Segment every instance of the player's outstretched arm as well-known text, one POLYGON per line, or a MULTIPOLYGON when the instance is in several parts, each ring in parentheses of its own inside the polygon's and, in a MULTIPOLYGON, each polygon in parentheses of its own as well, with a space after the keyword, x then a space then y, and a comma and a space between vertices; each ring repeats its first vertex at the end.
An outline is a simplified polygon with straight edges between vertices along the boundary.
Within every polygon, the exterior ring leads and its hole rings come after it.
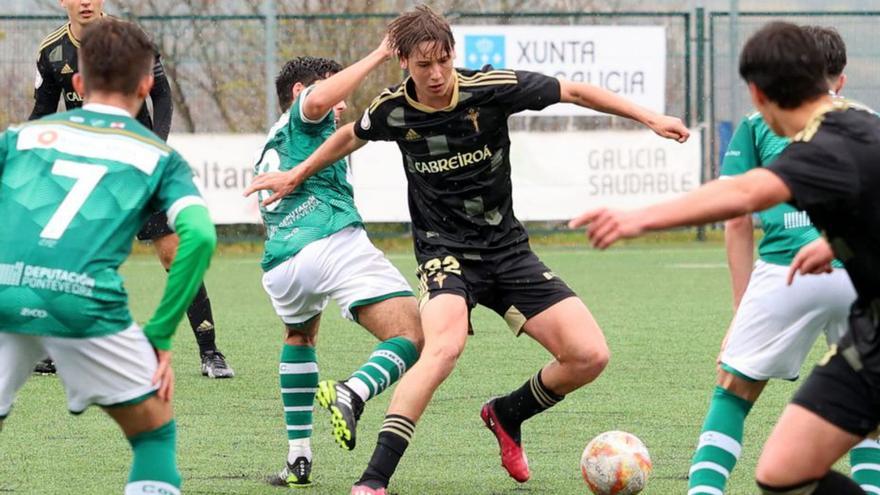
POLYGON ((763 209, 791 199, 791 193, 787 185, 774 172, 761 168, 731 179, 712 181, 681 197, 638 210, 627 212, 599 208, 587 212, 569 221, 569 227, 574 228, 585 226, 593 246, 599 249, 606 249, 619 239, 637 237, 645 232, 724 220, 763 209))
POLYGON ((597 86, 585 83, 578 83, 560 79, 561 102, 571 103, 598 111, 631 119, 641 123, 652 129, 657 134, 664 138, 673 139, 679 142, 685 142, 689 136, 689 131, 679 118, 659 114, 638 105, 612 92, 597 86))
POLYGON ((200 204, 193 204, 184 208, 174 217, 172 213, 173 207, 169 211, 169 217, 180 239, 177 253, 170 267, 166 285, 162 298, 154 314, 143 330, 153 346, 160 350, 169 350, 171 346, 171 338, 181 318, 198 290, 208 266, 216 244, 216 232, 206 207, 200 204))
POLYGON ((354 133, 354 125, 349 123, 339 129, 305 160, 292 169, 282 172, 271 172, 258 175, 245 191, 243 195, 248 196, 260 190, 271 190, 273 194, 260 203, 267 206, 281 199, 292 192, 310 177, 362 147, 367 142, 358 138, 354 133))
POLYGON ((366 77, 376 68, 392 57, 392 52, 388 45, 387 36, 375 50, 359 61, 317 84, 302 104, 302 111, 305 117, 314 121, 322 119, 335 105, 349 97, 363 82, 366 77))

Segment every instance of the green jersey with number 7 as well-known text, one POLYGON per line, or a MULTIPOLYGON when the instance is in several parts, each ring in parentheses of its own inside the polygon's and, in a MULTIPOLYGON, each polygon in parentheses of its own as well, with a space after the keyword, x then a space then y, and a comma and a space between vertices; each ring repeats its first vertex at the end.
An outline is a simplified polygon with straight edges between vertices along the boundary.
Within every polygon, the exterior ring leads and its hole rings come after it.
POLYGON ((10 128, 0 136, 0 267, 0 331, 46 336, 88 338, 117 333, 132 325, 122 278, 116 271, 130 252, 133 238, 152 211, 167 211, 170 226, 184 207, 204 203, 192 179, 191 171, 184 159, 133 118, 118 114, 78 109, 10 128))

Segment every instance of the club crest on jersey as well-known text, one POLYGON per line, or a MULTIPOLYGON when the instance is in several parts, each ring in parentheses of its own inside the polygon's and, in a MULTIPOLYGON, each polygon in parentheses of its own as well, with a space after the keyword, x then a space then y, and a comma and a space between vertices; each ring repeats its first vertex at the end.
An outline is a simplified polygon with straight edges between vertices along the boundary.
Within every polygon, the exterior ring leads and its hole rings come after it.
POLYGON ((58 139, 58 135, 56 131, 52 130, 48 130, 39 134, 37 137, 38 142, 43 145, 48 145, 54 143, 58 139))
POLYGON ((475 132, 478 133, 480 132, 479 124, 478 120, 479 116, 479 111, 473 108, 470 108, 464 118, 468 120, 473 124, 475 132))

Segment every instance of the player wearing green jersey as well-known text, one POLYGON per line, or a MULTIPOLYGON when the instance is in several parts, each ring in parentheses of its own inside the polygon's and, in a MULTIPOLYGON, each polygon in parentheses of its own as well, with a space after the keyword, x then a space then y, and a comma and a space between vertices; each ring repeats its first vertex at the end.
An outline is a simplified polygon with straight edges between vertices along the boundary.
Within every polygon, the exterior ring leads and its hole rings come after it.
MULTIPOLYGON (((331 413, 334 437, 341 447, 351 450, 356 444, 356 425, 366 402, 393 384, 417 359, 423 342, 416 301, 406 280, 368 239, 355 205, 344 158, 305 182, 297 192, 272 205, 260 208, 268 232, 262 264, 264 272, 263 285, 285 327, 285 339, 280 361, 280 383, 289 446, 285 470, 270 479, 272 484, 300 487, 311 484, 312 454, 310 444, 314 400, 331 413), (315 345, 321 315, 331 297, 339 304, 344 317, 357 322, 381 341, 364 364, 345 381, 319 381, 315 345)), ((344 101, 362 82, 368 73, 390 57, 385 42, 369 56, 344 70, 334 61, 306 56, 288 61, 275 82, 284 114, 270 131, 254 172, 258 174, 295 168, 336 131, 336 120, 345 106, 344 101)))
POLYGON ((128 22, 104 20, 86 29, 79 49, 80 73, 74 76, 74 86, 87 99, 83 108, 57 114, 10 129, 0 137, 0 228, 0 331, 0 424, 10 411, 15 395, 29 376, 34 363, 48 354, 54 356, 71 412, 80 413, 93 404, 99 405, 118 423, 131 444, 134 456, 125 494, 180 493, 181 478, 176 465, 176 429, 172 414, 173 374, 171 366, 171 336, 201 282, 216 241, 215 230, 185 161, 133 117, 152 87, 153 46, 140 29, 128 22), (152 211, 168 211, 169 222, 180 235, 180 245, 159 307, 142 331, 132 319, 118 268, 130 252, 131 239, 152 211))
MULTIPOLYGON (((725 338, 719 358, 718 378, 689 473, 689 494, 721 494, 741 452, 745 419, 770 378, 794 380, 815 341, 823 330, 829 344, 836 342, 846 330, 849 309, 856 296, 848 275, 839 262, 834 263, 835 270, 823 277, 800 277, 789 286, 787 282, 788 268, 801 248, 821 237, 808 215, 788 204, 780 204, 758 213, 764 235, 758 246, 759 259, 753 264, 753 224, 751 215, 728 220, 724 227, 736 313, 725 338)), ((737 128, 722 163, 721 178, 730 178, 772 163, 791 141, 775 134, 758 112, 744 119, 737 128)), ((834 29, 810 26, 802 28, 815 39, 825 54, 830 90, 837 95, 845 84, 846 47, 840 35, 834 29)), ((867 440, 851 452, 854 477, 865 487, 880 493, 880 472, 865 467, 880 464, 880 449, 876 441, 867 440)))
MULTIPOLYGON (((34 120, 56 112, 58 108, 59 98, 63 99, 66 109, 71 110, 82 106, 83 101, 72 85, 72 77, 78 70, 77 50, 82 31, 85 27, 106 17, 104 10, 104 0, 60 0, 61 6, 66 10, 68 22, 48 35, 41 43, 37 59, 33 109, 28 120, 34 120)), ((206 288, 201 286, 186 313, 198 346, 200 358, 200 370, 203 376, 211 378, 232 378, 235 371, 229 366, 223 353, 217 348, 215 326, 211 303, 206 288)), ((150 109, 145 103, 135 115, 138 120, 163 140, 167 140, 171 125, 173 107, 170 85, 157 50, 153 69, 154 83, 149 95, 150 109)), ((178 238, 169 226, 166 212, 155 212, 137 233, 138 240, 151 242, 163 267, 168 269, 177 250, 178 238)), ((51 358, 37 364, 35 371, 42 374, 55 373, 51 358)))

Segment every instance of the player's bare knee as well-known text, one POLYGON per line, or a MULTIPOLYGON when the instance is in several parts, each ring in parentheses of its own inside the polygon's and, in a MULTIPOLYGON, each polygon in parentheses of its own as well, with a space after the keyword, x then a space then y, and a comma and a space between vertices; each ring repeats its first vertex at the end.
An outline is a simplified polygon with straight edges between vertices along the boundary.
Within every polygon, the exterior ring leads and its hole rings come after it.
POLYGON ((585 383, 591 381, 601 374, 606 367, 610 359, 610 351, 606 345, 593 345, 595 346, 584 347, 580 349, 572 349, 558 358, 559 363, 569 370, 570 375, 578 381, 585 383))
POLYGON ((411 341, 420 353, 424 345, 424 340, 420 317, 417 303, 414 297, 409 297, 398 297, 362 307, 356 309, 357 322, 382 341, 397 337, 402 337, 411 341))
POLYGON ((455 343, 443 343, 443 344, 427 346, 420 359, 424 360, 426 359, 432 362, 432 368, 445 376, 451 373, 463 351, 463 345, 459 345, 455 343))
POLYGON ((133 405, 118 407, 104 407, 105 412, 115 420, 125 435, 129 437, 145 432, 154 430, 164 425, 173 419, 172 402, 160 399, 156 396, 151 396, 142 402, 133 405))
POLYGON ((730 393, 747 401, 754 403, 759 397, 764 388, 767 383, 766 381, 755 381, 746 379, 735 375, 724 370, 719 370, 717 384, 730 393))
POLYGON ((288 329, 285 340, 285 344, 293 346, 309 346, 313 347, 316 345, 317 335, 315 334, 306 333, 296 330, 288 329))
POLYGON ((317 341, 318 325, 320 314, 301 324, 291 325, 292 324, 285 325, 285 344, 293 346, 309 346, 314 347, 317 341))

